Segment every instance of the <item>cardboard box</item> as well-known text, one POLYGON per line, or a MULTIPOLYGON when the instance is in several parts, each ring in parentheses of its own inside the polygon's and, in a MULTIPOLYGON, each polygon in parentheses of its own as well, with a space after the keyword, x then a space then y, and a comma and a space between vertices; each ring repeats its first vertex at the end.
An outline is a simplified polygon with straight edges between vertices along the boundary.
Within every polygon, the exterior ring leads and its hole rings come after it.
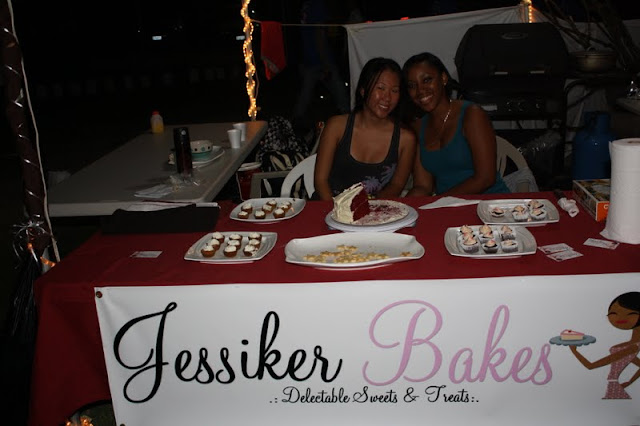
POLYGON ((592 180, 573 180, 573 190, 576 200, 599 222, 605 220, 608 212, 610 193, 610 179, 596 179, 592 180))

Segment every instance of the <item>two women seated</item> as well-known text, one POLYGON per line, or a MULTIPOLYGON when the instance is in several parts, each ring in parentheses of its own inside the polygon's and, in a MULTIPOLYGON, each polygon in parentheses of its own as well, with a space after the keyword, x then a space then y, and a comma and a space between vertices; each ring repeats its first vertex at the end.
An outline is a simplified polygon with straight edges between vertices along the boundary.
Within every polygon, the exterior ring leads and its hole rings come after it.
POLYGON ((327 123, 319 144, 315 172, 315 198, 328 200, 353 184, 362 181, 369 195, 383 198, 400 197, 409 177, 413 173, 413 187, 407 196, 488 193, 509 192, 496 169, 496 142, 494 130, 484 110, 471 102, 451 99, 453 80, 440 59, 427 52, 409 58, 402 69, 391 59, 375 58, 366 63, 362 71, 355 92, 356 100, 354 110, 349 114, 332 117, 327 123))

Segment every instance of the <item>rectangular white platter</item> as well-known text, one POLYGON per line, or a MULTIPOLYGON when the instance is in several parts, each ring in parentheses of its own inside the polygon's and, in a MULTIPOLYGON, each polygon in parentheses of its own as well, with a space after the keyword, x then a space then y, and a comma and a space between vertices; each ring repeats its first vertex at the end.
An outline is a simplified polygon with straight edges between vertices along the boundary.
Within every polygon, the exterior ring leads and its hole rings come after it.
POLYGON ((413 236, 397 233, 361 232, 348 232, 301 239, 293 239, 285 247, 286 262, 323 269, 344 270, 354 270, 374 267, 421 258, 425 252, 424 248, 413 236), (339 252, 341 246, 352 247, 355 252, 365 255, 368 253, 385 254, 388 258, 356 261, 345 263, 335 262, 335 256, 328 256, 323 259, 315 260, 307 256, 316 256, 320 259, 322 252, 339 252))
MULTIPOLYGON (((515 240, 518 244, 517 251, 506 253, 499 247, 497 253, 488 253, 484 252, 483 248, 479 247, 477 251, 473 253, 465 252, 460 246, 457 239, 460 235, 460 227, 452 227, 447 229, 445 233, 444 240, 445 246, 451 255, 456 256, 484 259, 499 259, 517 257, 524 255, 528 255, 535 254, 537 249, 537 244, 535 238, 525 227, 508 225, 512 229, 515 236, 515 240)), ((480 225, 475 226, 470 226, 477 237, 480 225)), ((491 226, 495 233, 502 227, 500 226, 491 226)), ((500 244, 501 239, 496 237, 496 242, 500 244)))
POLYGON ((505 224, 523 226, 539 226, 557 222, 559 221, 559 213, 556 207, 550 200, 544 199, 504 199, 500 200, 484 200, 479 203, 477 207, 477 213, 480 219, 485 223, 491 225, 500 225, 505 224), (525 205, 532 200, 536 200, 542 203, 544 209, 547 213, 547 217, 541 220, 536 220, 530 217, 525 221, 516 221, 512 216, 511 211, 516 205, 525 205), (499 207, 506 211, 503 217, 495 217, 490 213, 494 207, 499 207))
POLYGON ((262 235, 261 245, 257 252, 252 256, 246 256, 242 250, 248 242, 248 235, 256 231, 232 231, 228 232, 221 232, 225 237, 225 242, 222 243, 220 249, 215 253, 213 257, 206 257, 202 255, 201 250, 204 245, 212 238, 212 233, 208 233, 195 242, 186 252, 184 258, 186 260, 207 263, 228 264, 232 264, 252 262, 262 259, 273 249, 277 240, 277 233, 271 232, 260 232, 262 235), (223 252, 226 242, 231 234, 238 234, 243 237, 240 249, 235 257, 226 257, 223 252))
POLYGON ((289 219, 299 214, 305 206, 307 202, 303 199, 293 198, 270 197, 272 198, 256 198, 247 200, 237 205, 230 213, 230 218, 236 220, 243 222, 260 223, 273 223, 289 219), (249 217, 246 219, 239 218, 238 214, 241 210, 243 205, 247 203, 251 203, 254 211, 261 208, 266 203, 273 200, 278 204, 288 201, 292 203, 292 208, 288 210, 283 218, 274 218, 271 212, 266 215, 265 219, 256 219, 252 212, 249 217))

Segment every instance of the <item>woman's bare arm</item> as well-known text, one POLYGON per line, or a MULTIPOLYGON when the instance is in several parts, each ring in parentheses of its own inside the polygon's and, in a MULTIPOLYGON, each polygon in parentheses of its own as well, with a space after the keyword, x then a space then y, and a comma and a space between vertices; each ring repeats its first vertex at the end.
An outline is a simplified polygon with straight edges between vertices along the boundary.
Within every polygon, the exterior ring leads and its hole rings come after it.
POLYGON ((433 176, 422 165, 420 156, 421 154, 419 136, 421 129, 421 120, 415 120, 412 124, 412 128, 416 137, 416 146, 413 164, 413 185, 407 195, 408 197, 413 196, 429 196, 433 194, 435 186, 433 176))
POLYGON ((639 367, 635 374, 631 377, 629 381, 620 384, 624 387, 627 387, 639 378, 640 378, 640 358, 637 357, 631 362, 638 367, 639 367))
POLYGON ((411 173, 414 163, 416 147, 415 135, 411 130, 406 128, 401 130, 398 151, 398 164, 391 181, 376 195, 381 198, 399 197, 401 194, 411 173))
POLYGON ((629 348, 604 357, 596 361, 592 362, 586 359, 578 350, 576 346, 570 346, 570 350, 578 360, 589 370, 601 367, 623 358, 628 355, 635 352, 637 349, 632 345, 630 345, 629 348))
POLYGON ((495 182, 496 172, 497 168, 496 163, 496 152, 497 148, 496 144, 495 133, 487 115, 482 108, 476 105, 472 105, 467 108, 464 118, 463 129, 464 135, 468 142, 471 151, 474 169, 474 174, 469 178, 444 193, 444 195, 459 194, 473 194, 482 193, 492 186, 495 182))
POLYGON ((345 129, 348 115, 333 116, 328 120, 322 133, 318 146, 314 177, 315 190, 321 200, 331 200, 333 195, 328 181, 338 143, 341 139, 345 129))

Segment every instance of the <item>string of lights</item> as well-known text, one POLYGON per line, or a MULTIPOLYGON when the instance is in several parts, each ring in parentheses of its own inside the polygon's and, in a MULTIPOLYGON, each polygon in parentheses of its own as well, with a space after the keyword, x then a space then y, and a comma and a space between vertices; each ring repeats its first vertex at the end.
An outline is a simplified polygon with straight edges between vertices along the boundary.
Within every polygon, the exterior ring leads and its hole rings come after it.
POLYGON ((248 115, 252 121, 256 121, 257 111, 256 99, 257 95, 257 88, 255 76, 256 70, 252 47, 253 24, 248 12, 248 7, 251 0, 243 0, 241 11, 241 15, 244 20, 244 26, 243 30, 245 35, 245 39, 243 43, 243 53, 246 69, 245 75, 247 80, 246 84, 246 88, 250 103, 249 104, 248 115))

